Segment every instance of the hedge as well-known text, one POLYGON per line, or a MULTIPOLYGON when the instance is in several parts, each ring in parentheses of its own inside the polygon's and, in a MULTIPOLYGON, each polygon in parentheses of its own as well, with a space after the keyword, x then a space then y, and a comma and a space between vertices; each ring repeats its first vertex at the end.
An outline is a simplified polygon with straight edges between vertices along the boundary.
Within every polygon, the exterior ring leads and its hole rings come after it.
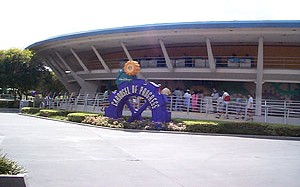
POLYGON ((58 110, 46 109, 41 109, 39 112, 39 116, 47 117, 51 116, 55 116, 59 115, 59 111, 58 110))
POLYGON ((68 121, 76 122, 80 123, 84 120, 86 116, 99 116, 99 114, 84 113, 80 112, 76 113, 76 112, 74 113, 70 113, 67 115, 68 121))
POLYGON ((42 109, 40 108, 26 107, 24 107, 21 109, 21 113, 32 114, 36 114, 42 109))
POLYGON ((259 135, 281 136, 289 136, 300 137, 300 126, 286 125, 274 124, 270 124, 251 122, 227 122, 205 123, 198 123, 196 122, 192 124, 186 124, 186 129, 184 130, 190 132, 211 133, 233 134, 259 135))
POLYGON ((219 127, 220 133, 229 134, 245 134, 262 135, 266 135, 266 132, 267 124, 262 123, 248 122, 222 122, 218 125, 219 127))

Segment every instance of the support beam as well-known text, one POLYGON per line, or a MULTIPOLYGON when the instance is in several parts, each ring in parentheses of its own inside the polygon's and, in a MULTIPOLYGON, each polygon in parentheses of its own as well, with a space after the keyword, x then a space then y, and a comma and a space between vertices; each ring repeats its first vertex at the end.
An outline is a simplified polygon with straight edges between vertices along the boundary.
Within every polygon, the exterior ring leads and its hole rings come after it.
POLYGON ((264 69, 263 68, 264 59, 263 58, 263 37, 261 37, 259 38, 258 49, 257 66, 256 81, 256 103, 255 107, 256 115, 261 115, 261 110, 262 94, 263 76, 264 69))
MULTIPOLYGON (((131 61, 133 60, 131 56, 124 43, 122 41, 121 43, 122 47, 124 51, 126 54, 127 58, 131 61)), ((146 78, 141 72, 137 74, 137 77, 140 79, 146 79, 146 78)))
POLYGON ((59 69, 63 72, 65 73, 65 68, 66 70, 65 66, 64 66, 60 63, 58 63, 56 59, 55 61, 51 55, 47 57, 51 59, 53 64, 59 69))
POLYGON ((65 75, 60 72, 58 70, 50 61, 52 60, 49 59, 45 59, 45 60, 53 72, 55 73, 59 80, 62 80, 62 77, 65 75))
POLYGON ((72 70, 72 69, 66 62, 58 52, 55 52, 55 53, 60 60, 68 70, 70 70, 72 75, 76 73, 72 70))
POLYGON ((172 64, 168 54, 165 46, 163 41, 161 39, 159 40, 160 46, 161 47, 166 63, 167 67, 171 73, 172 71, 173 73, 174 69, 173 64, 172 64))
MULTIPOLYGON (((49 57, 45 59, 48 61, 49 65, 52 65, 55 69, 56 67, 56 69, 63 78, 65 75, 65 71, 60 68, 60 66, 58 66, 58 64, 54 61, 52 57, 49 56, 49 57)), ((52 67, 51 68, 52 70, 52 67)))
POLYGON ((81 93, 89 93, 96 92, 97 88, 97 85, 86 81, 76 74, 66 62, 58 52, 55 52, 58 57, 62 62, 65 66, 67 68, 71 71, 72 72, 70 72, 72 76, 75 80, 80 86, 81 87, 80 92, 81 93))
POLYGON ((70 50, 79 63, 82 68, 83 68, 85 72, 89 72, 88 68, 87 68, 83 62, 74 50, 71 48, 70 50))
POLYGON ((111 73, 111 70, 110 69, 105 62, 101 56, 96 48, 92 45, 91 47, 96 55, 98 59, 104 68, 108 73, 111 73))
POLYGON ((206 42, 208 57, 209 65, 211 72, 216 72, 216 66, 213 54, 211 45, 210 40, 209 38, 206 38, 206 42))
POLYGON ((124 51, 125 52, 128 59, 128 60, 132 61, 133 60, 125 45, 122 41, 121 44, 121 45, 124 51))
POLYGON ((59 80, 65 87, 68 91, 72 90, 72 89, 68 83, 64 74, 65 74, 65 73, 61 76, 59 72, 58 73, 58 68, 55 67, 50 61, 54 60, 50 58, 45 60, 49 63, 47 63, 53 71, 57 76, 57 77, 59 80))

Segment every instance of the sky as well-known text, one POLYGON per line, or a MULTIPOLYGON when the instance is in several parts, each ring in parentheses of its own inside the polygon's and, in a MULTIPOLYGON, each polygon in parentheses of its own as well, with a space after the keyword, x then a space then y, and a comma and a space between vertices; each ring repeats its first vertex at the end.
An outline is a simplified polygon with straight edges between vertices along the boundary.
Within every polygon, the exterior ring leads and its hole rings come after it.
POLYGON ((273 0, 210 0, 206 1, 198 0, 185 0, 183 1, 173 0, 76 0, 2 0, 0 6, 0 50, 6 50, 10 48, 16 48, 23 49, 32 44, 53 37, 66 34, 101 29, 128 26, 163 23, 189 22, 206 21, 216 21, 279 20, 300 20, 300 0, 294 0, 277 1, 273 0))

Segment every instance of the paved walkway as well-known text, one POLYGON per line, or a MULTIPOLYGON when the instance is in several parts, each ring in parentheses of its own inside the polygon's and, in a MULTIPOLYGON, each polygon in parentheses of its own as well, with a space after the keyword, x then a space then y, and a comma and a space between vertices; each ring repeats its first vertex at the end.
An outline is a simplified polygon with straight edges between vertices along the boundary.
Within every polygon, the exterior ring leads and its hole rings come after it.
POLYGON ((193 135, 161 133, 137 132, 130 132, 82 126, 73 124, 29 117, 11 113, 0 113, 0 146, 1 152, 6 153, 8 157, 17 161, 26 167, 29 175, 28 179, 29 187, 100 187, 169 186, 173 187, 180 186, 237 187, 264 187, 268 186, 277 187, 298 187, 300 183, 300 141, 245 138, 225 136, 193 135))

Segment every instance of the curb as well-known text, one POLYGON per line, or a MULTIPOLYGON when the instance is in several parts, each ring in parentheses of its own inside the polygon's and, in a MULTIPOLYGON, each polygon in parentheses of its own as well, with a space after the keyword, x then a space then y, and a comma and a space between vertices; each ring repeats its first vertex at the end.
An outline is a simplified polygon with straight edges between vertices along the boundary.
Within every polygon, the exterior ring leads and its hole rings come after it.
POLYGON ((7 187, 26 187, 26 186, 28 187, 28 183, 27 181, 28 175, 26 174, 18 174, 16 175, 0 175, 0 186, 7 187))
POLYGON ((41 116, 36 116, 27 114, 19 113, 17 114, 20 115, 42 119, 49 120, 66 123, 78 125, 82 126, 98 128, 110 130, 114 130, 128 132, 138 132, 157 133, 162 133, 175 134, 190 135, 194 135, 213 136, 225 136, 230 137, 249 138, 261 139, 280 140, 285 140, 300 141, 300 137, 284 136, 276 136, 258 135, 254 135, 234 134, 229 134, 209 133, 189 132, 178 131, 174 131, 156 130, 150 130, 134 129, 114 128, 92 125, 91 124, 79 123, 70 121, 66 121, 49 118, 41 116))

